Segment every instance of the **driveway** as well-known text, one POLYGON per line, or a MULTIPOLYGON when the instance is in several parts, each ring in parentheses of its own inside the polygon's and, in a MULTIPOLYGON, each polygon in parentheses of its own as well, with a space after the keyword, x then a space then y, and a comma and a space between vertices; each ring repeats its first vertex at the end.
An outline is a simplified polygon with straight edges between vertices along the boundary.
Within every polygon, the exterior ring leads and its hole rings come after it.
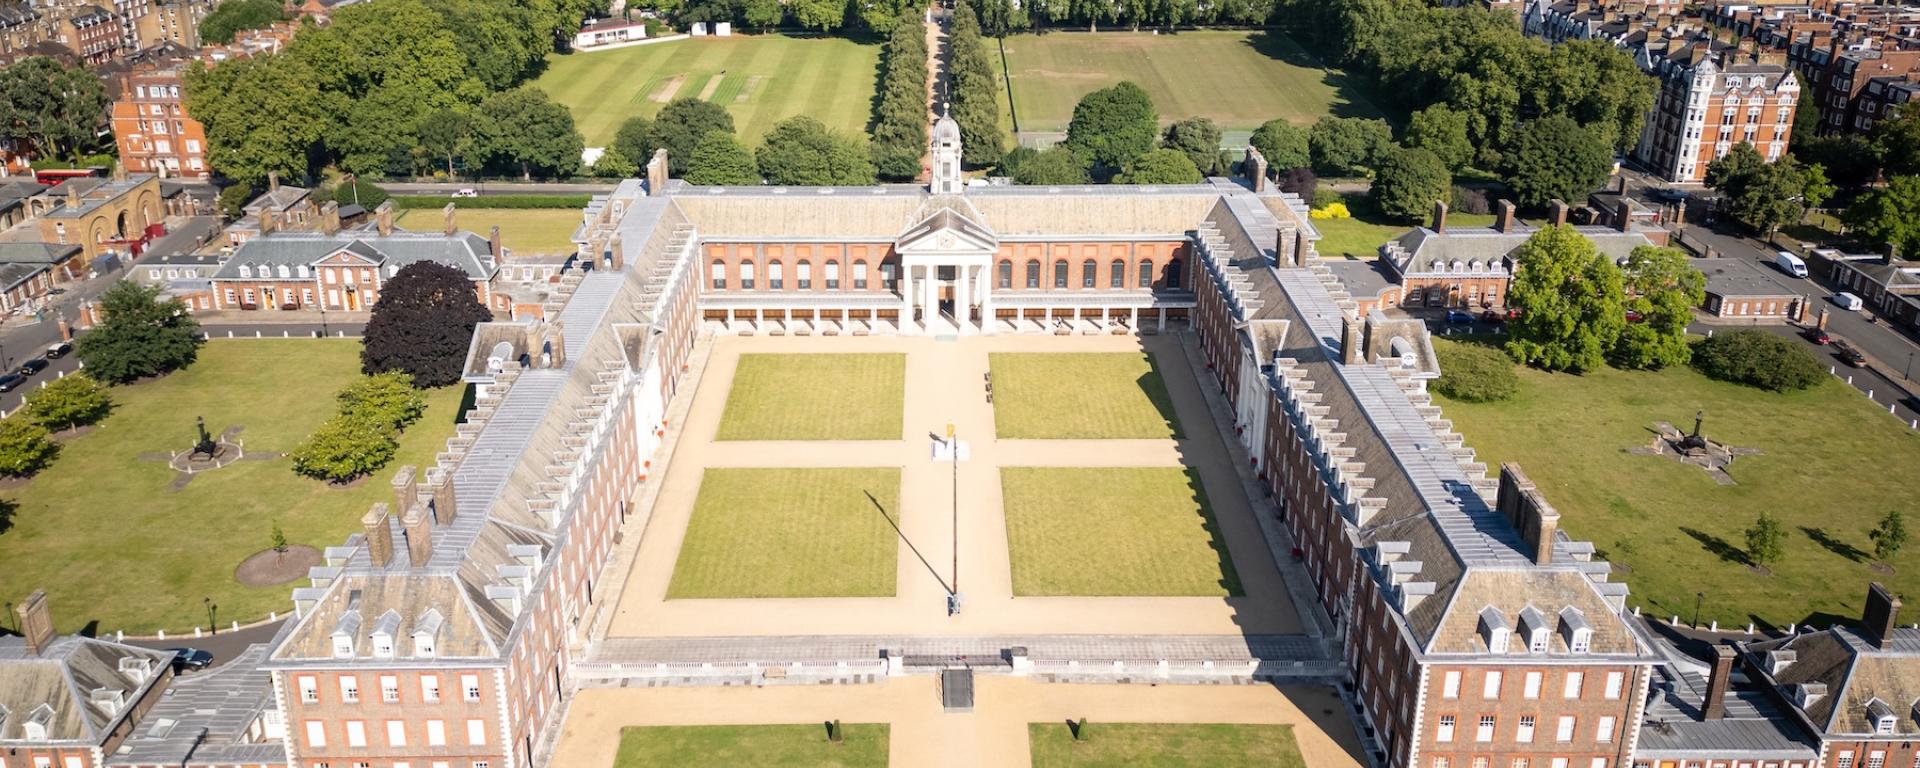
POLYGON ((138 647, 163 650, 175 648, 189 647, 207 651, 213 655, 212 668, 216 668, 241 654, 246 648, 254 644, 269 642, 279 631, 288 619, 284 618, 277 621, 233 631, 224 631, 194 639, 190 634, 162 640, 125 640, 126 644, 138 647))

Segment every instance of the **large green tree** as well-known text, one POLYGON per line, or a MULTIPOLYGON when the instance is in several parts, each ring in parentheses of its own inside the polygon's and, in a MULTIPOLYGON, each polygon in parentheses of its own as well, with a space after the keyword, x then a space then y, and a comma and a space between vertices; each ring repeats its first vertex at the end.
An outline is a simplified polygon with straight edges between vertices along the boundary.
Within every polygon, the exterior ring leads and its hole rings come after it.
POLYGON ((68 68, 48 57, 32 56, 0 69, 0 138, 10 139, 23 146, 27 155, 48 158, 76 158, 82 146, 92 142, 100 129, 108 98, 99 78, 82 67, 68 68))
POLYGON ((1711 162, 1707 168, 1706 184, 1727 196, 1731 215, 1770 238, 1779 227, 1799 221, 1809 207, 1819 206, 1834 191, 1820 166, 1804 166, 1790 154, 1772 162, 1766 162, 1750 144, 1742 142, 1733 147, 1726 155, 1711 162))
POLYGON ((920 174, 922 157, 927 153, 928 94, 927 81, 928 53, 925 28, 918 16, 901 16, 892 30, 885 48, 880 98, 876 105, 872 133, 873 162, 880 177, 896 180, 912 180, 920 174))
POLYGON ((1371 190, 1375 202, 1386 215, 1405 221, 1417 221, 1438 202, 1445 202, 1450 195, 1452 179, 1447 166, 1435 153, 1423 148, 1395 149, 1383 153, 1371 190))
POLYGON ((31 475, 51 462, 59 450, 59 446, 50 439, 46 429, 28 418, 17 415, 10 418, 0 418, 0 475, 15 477, 31 475))
POLYGON ((769 184, 805 186, 856 186, 873 184, 876 176, 866 146, 858 138, 836 134, 812 117, 800 115, 779 122, 769 131, 756 154, 758 168, 769 184))
POLYGON ((545 92, 531 85, 487 97, 478 107, 476 120, 479 147, 492 164, 518 169, 523 178, 530 178, 536 170, 547 176, 568 176, 579 169, 583 147, 583 142, 566 107, 551 101, 545 92))
POLYGON ((1172 123, 1162 138, 1162 147, 1185 153, 1196 168, 1204 175, 1223 175, 1230 171, 1218 167, 1220 158, 1221 130, 1209 117, 1193 117, 1172 123))
POLYGON ((955 10, 949 29, 949 80, 951 84, 951 116, 960 127, 964 164, 977 167, 996 165, 1004 154, 997 101, 1001 86, 984 44, 977 19, 970 5, 961 2, 955 10))
POLYGON ((1045 150, 1037 150, 1022 147, 1009 153, 1003 166, 1008 175, 1016 184, 1049 186, 1085 184, 1091 182, 1086 162, 1066 147, 1057 145, 1045 150))
POLYGON ((1686 253, 1676 248, 1641 246, 1631 252, 1622 271, 1627 294, 1626 307, 1637 319, 1623 326, 1610 356, 1615 366, 1631 369, 1655 369, 1688 363, 1691 352, 1685 332, 1705 294, 1705 276, 1693 267, 1686 253))
POLYGON ((373 306, 363 335, 362 370, 369 375, 398 370, 410 375, 415 386, 426 387, 442 386, 459 381, 474 326, 491 318, 491 313, 479 302, 472 279, 464 270, 431 261, 419 261, 404 267, 383 285, 378 301, 373 306))
POLYGON ((26 412, 31 419, 50 431, 67 430, 95 423, 108 414, 112 407, 112 399, 103 386, 84 373, 75 373, 60 378, 28 394, 25 399, 26 412))
POLYGON ((285 18, 283 4, 278 0, 229 0, 218 4, 199 24, 198 33, 204 45, 225 45, 232 42, 238 31, 265 28, 285 18))
POLYGON ((163 374, 189 365, 196 359, 199 346, 199 323, 188 313, 185 304, 176 298, 162 298, 160 287, 122 279, 102 293, 97 302, 103 319, 93 330, 79 337, 74 349, 90 375, 108 383, 126 383, 140 378, 163 374))
POLYGON ((1158 135, 1157 114, 1151 99, 1141 86, 1124 81, 1111 87, 1090 92, 1077 103, 1063 145, 1097 166, 1106 169, 1117 169, 1134 157, 1153 149, 1158 135))
POLYGON ((1897 176, 1890 179, 1885 187, 1869 191, 1846 209, 1844 218, 1856 233, 1871 240, 1895 246, 1908 257, 1920 257, 1920 176, 1897 176))
POLYGON ((1883 172, 1888 175, 1920 175, 1920 103, 1909 102, 1900 106, 1892 117, 1874 125, 1873 140, 1884 163, 1883 172))
POLYGON ((191 66, 186 77, 186 105, 190 114, 203 124, 208 142, 207 161, 224 176, 262 188, 270 171, 290 180, 307 177, 310 155, 335 121, 339 99, 323 96, 315 72, 304 61, 284 53, 230 60, 208 70, 197 63, 191 66))
POLYGON ((1164 148, 1148 151, 1129 160, 1119 175, 1114 178, 1117 183, 1146 185, 1153 184, 1194 184, 1202 180, 1202 173, 1186 153, 1178 149, 1164 148))
MULTIPOLYGON (((708 134, 717 130, 732 134, 735 129, 731 115, 721 106, 692 97, 681 97, 670 102, 657 114, 653 124, 652 145, 668 149, 670 172, 676 176, 685 174, 686 158, 690 158, 696 145, 708 134)), ((645 160, 635 160, 644 164, 645 160)))
POLYGON ((1392 145, 1391 128, 1382 120, 1334 117, 1322 117, 1309 129, 1309 143, 1314 169, 1324 174, 1355 175, 1371 168, 1392 145))
POLYGON ((1250 144, 1262 154, 1273 171, 1282 171, 1293 168, 1308 167, 1312 166, 1308 132, 1283 119, 1274 119, 1262 124, 1251 136, 1250 144))
POLYGON ((697 144, 689 161, 684 178, 690 184, 717 186, 759 185, 760 176, 753 153, 740 144, 730 132, 712 131, 697 144))
POLYGON ((1621 271, 1600 253, 1591 241, 1566 224, 1537 230, 1513 256, 1515 274, 1507 303, 1521 311, 1520 317, 1509 323, 1508 352, 1522 362, 1553 371, 1581 372, 1600 369, 1625 324, 1625 299, 1621 271))
POLYGON ((1405 146, 1431 151, 1451 170, 1457 171, 1467 165, 1473 158, 1474 150, 1469 136, 1467 114, 1443 105, 1436 105, 1414 113, 1409 119, 1405 137, 1405 146))
MULTIPOLYGON (((632 116, 622 122, 609 146, 637 165, 642 166, 651 161, 653 154, 660 146, 656 141, 653 121, 643 116, 632 116)), ((672 159, 670 150, 670 165, 672 159)))
POLYGON ((1568 117, 1555 115, 1528 122, 1521 128, 1513 148, 1507 155, 1507 180, 1523 205, 1541 207, 1556 199, 1576 204, 1585 200, 1588 193, 1602 186, 1611 172, 1612 154, 1607 141, 1568 117))
POLYGON ((430 113, 423 118, 417 128, 417 136, 423 153, 432 157, 437 164, 444 160, 446 172, 449 176, 455 174, 456 160, 472 152, 474 141, 474 128, 471 120, 463 111, 448 108, 430 113))

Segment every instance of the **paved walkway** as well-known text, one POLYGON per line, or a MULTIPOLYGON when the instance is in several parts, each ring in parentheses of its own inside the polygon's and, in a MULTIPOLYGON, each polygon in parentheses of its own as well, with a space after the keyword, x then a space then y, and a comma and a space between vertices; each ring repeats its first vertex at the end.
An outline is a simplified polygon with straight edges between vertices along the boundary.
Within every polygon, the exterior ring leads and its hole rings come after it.
POLYGON ((1141 686, 1049 684, 1004 677, 975 677, 976 707, 972 713, 948 714, 942 711, 934 676, 917 676, 858 686, 689 687, 644 689, 589 689, 577 693, 552 764, 583 768, 604 768, 613 764, 622 727, 648 725, 819 723, 835 719, 850 723, 889 723, 890 765, 920 768, 1030 765, 1028 724, 1085 717, 1095 724, 1124 722, 1292 724, 1306 764, 1315 768, 1362 766, 1352 728, 1341 714, 1341 701, 1328 689, 1261 686, 1141 686))
POLYGON ((1001 635, 1070 634, 1182 635, 1299 634, 1302 626, 1204 399, 1175 338, 1011 336, 999 335, 940 341, 925 337, 720 337, 713 346, 608 631, 609 637, 783 635, 1001 635), (927 561, 900 547, 895 598, 665 600, 667 590, 705 466, 902 466, 902 531, 927 561), (1018 465, 1095 466, 1186 466, 1198 470, 1246 593, 1245 597, 1058 598, 1013 597, 997 468, 1018 465), (989 351, 1138 351, 1144 347, 1158 358, 1187 440, 1068 441, 994 440, 993 412, 981 389, 989 351), (905 425, 899 441, 717 442, 713 441, 740 353, 907 352, 905 425), (943 579, 953 578, 952 467, 932 459, 929 433, 943 433, 949 421, 971 448, 971 460, 960 465, 959 581, 966 608, 959 617, 946 615, 943 579))

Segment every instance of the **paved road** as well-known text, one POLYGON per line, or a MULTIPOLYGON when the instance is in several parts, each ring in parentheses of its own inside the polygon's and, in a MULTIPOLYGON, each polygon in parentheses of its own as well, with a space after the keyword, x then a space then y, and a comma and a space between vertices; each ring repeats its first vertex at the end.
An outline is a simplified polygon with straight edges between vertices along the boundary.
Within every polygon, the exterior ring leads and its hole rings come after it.
POLYGON ((417 195, 450 195, 457 190, 472 189, 481 195, 524 195, 528 194, 565 195, 608 193, 615 189, 616 184, 601 182, 576 183, 572 182, 526 182, 486 181, 481 182, 423 183, 400 182, 379 184, 381 188, 392 194, 417 195))
POLYGON ((189 647, 207 651, 213 655, 212 667, 217 667, 236 657, 250 645, 267 642, 275 636, 288 619, 283 618, 278 621, 234 631, 225 631, 195 639, 189 633, 183 637, 171 637, 166 640, 126 640, 126 644, 138 647, 166 650, 174 648, 189 647))

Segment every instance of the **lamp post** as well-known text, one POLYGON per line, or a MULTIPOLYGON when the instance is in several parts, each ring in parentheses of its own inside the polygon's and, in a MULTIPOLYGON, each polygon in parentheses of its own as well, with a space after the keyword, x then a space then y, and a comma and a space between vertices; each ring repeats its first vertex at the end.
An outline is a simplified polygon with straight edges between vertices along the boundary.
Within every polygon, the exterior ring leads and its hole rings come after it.
POLYGON ((1692 624, 1696 628, 1698 627, 1701 608, 1704 598, 1704 592, 1696 592, 1696 608, 1692 624))
POLYGON ((958 443, 954 424, 948 423, 946 432, 950 463, 952 467, 951 513, 952 517, 952 574, 951 591, 948 601, 948 611, 950 616, 959 614, 961 603, 958 578, 958 507, 957 503, 958 485, 958 443))
POLYGON ((203 603, 206 607, 209 618, 209 626, 212 634, 217 636, 217 623, 216 618, 217 604, 213 603, 210 597, 203 597, 203 603))

